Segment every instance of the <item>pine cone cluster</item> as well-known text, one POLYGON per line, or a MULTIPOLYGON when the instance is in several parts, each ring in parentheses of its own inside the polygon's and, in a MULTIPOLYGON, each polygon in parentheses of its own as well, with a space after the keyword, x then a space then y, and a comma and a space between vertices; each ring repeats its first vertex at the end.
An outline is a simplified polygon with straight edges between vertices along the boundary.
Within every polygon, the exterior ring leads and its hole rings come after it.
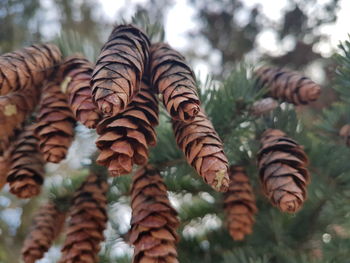
POLYGON ((80 122, 88 128, 96 128, 97 124, 101 118, 101 115, 92 100, 92 96, 90 84, 91 77, 93 70, 93 66, 87 59, 80 55, 74 55, 68 57, 64 59, 63 64, 60 69, 62 76, 63 81, 62 84, 66 85, 66 92, 68 96, 68 101, 76 120, 80 122))
POLYGON ((131 200, 132 214, 130 236, 130 242, 135 246, 133 263, 178 263, 175 244, 178 240, 178 236, 176 230, 179 224, 176 211, 172 208, 167 195, 167 189, 159 172, 150 166, 146 166, 137 171, 133 178, 131 193, 131 200))
POLYGON ((114 117, 105 118, 98 124, 97 131, 100 136, 95 143, 101 151, 97 161, 99 164, 107 166, 109 171, 112 176, 118 176, 122 174, 129 174, 132 170, 133 164, 144 165, 148 159, 148 146, 154 146, 156 143, 156 136, 154 128, 158 123, 158 103, 157 99, 151 90, 146 80, 143 80, 141 84, 141 90, 129 105, 126 110, 114 117))
POLYGON ((9 156, 9 169, 7 177, 7 182, 9 183, 11 192, 20 198, 29 198, 39 194, 43 183, 44 169, 44 162, 42 154, 39 149, 39 141, 34 132, 34 125, 27 125, 17 138, 13 143, 9 156))
POLYGON ((37 126, 35 131, 39 138, 40 142, 39 146, 44 156, 45 161, 54 163, 58 163, 65 158, 69 147, 74 137, 74 132, 75 120, 67 102, 66 95, 61 91, 60 82, 57 80, 47 81, 44 87, 39 112, 37 116, 37 126))
POLYGON ((267 87, 271 97, 297 105, 307 104, 316 100, 320 97, 321 90, 320 86, 308 78, 297 72, 279 68, 261 67, 255 73, 257 77, 257 87, 267 87))
POLYGON ((230 234, 234 240, 243 240, 245 236, 252 233, 252 229, 255 222, 255 214, 257 213, 257 209, 255 201, 255 197, 247 175, 246 174, 245 170, 242 166, 238 166, 232 165, 229 169, 230 183, 228 191, 224 194, 224 210, 225 210, 227 226, 230 234))
POLYGON ((258 154, 258 161, 260 178, 263 188, 264 193, 274 205, 284 212, 288 212, 293 213, 300 209, 307 196, 306 187, 310 181, 309 171, 306 168, 308 161, 307 157, 302 147, 295 141, 287 137, 285 133, 276 129, 268 129, 263 134, 261 138, 261 148, 258 154))
POLYGON ((205 114, 201 110, 191 122, 175 121, 173 123, 173 127, 177 143, 180 148, 184 152, 187 162, 194 167, 197 172, 204 180, 208 184, 216 190, 224 192, 227 191, 229 185, 228 168, 228 160, 224 153, 222 141, 217 134, 210 121, 205 114))
POLYGON ((51 202, 48 202, 40 207, 38 213, 34 216, 32 227, 29 233, 24 242, 24 244, 21 252, 24 263, 33 263, 42 258, 49 249, 54 241, 60 233, 64 225, 65 219, 65 213, 60 211, 56 205, 51 202))
POLYGON ((91 262, 91 263, 98 262, 97 255, 100 249, 100 244, 104 239, 103 232, 106 228, 107 216, 106 210, 107 206, 107 200, 106 195, 108 188, 107 182, 99 176, 92 173, 87 178, 80 188, 75 193, 72 203, 71 209, 69 213, 70 219, 69 218, 66 236, 62 249, 62 255, 60 263, 91 262))
POLYGON ((97 60, 96 66, 93 73, 91 81, 92 91, 94 100, 101 112, 110 116, 115 116, 126 108, 140 90, 140 86, 143 73, 148 71, 147 67, 149 62, 149 51, 150 43, 148 37, 139 29, 131 25, 121 25, 114 28, 106 44, 103 46, 102 51, 97 60))
POLYGON ((152 75, 152 84, 156 89, 158 93, 162 94, 163 104, 173 119, 185 121, 193 120, 200 110, 199 106, 200 102, 196 90, 196 82, 194 74, 186 62, 184 57, 178 52, 173 49, 168 45, 164 43, 159 43, 151 45, 151 63, 150 63, 152 75))
MULTIPOLYGON (((14 52, 4 54, 0 56, 0 143, 3 148, 4 143, 8 145, 11 137, 13 137, 15 129, 20 129, 22 124, 27 116, 33 111, 38 102, 40 95, 41 83, 51 75, 54 71, 61 58, 61 54, 59 50, 55 45, 46 44, 40 45, 33 45, 14 52)), ((5 150, 2 148, 1 151, 5 150)))

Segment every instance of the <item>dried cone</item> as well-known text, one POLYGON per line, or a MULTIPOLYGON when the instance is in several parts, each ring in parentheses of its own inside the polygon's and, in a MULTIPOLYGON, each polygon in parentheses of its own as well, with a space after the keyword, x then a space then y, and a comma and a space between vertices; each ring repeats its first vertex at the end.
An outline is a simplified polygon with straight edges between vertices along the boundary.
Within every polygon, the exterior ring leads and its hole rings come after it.
POLYGON ((220 139, 207 116, 201 110, 192 122, 187 123, 180 121, 173 121, 173 127, 177 143, 184 153, 186 157, 187 162, 194 167, 197 172, 204 180, 208 184, 217 191, 226 192, 229 185, 228 166, 228 162, 223 150, 223 145, 221 139, 220 139))
POLYGON ((147 36, 139 29, 131 25, 121 25, 114 28, 106 44, 104 45, 96 63, 91 82, 93 98, 101 112, 109 116, 114 116, 124 110, 132 100, 139 90, 143 73, 147 71, 147 67, 149 62, 149 49, 150 43, 147 36))
POLYGON ((6 53, 0 56, 0 95, 5 95, 12 91, 27 89, 33 89, 35 92, 35 87, 39 87, 41 83, 51 75, 55 70, 61 59, 61 54, 59 49, 54 44, 42 44, 38 45, 33 45, 10 53, 6 53))
POLYGON ((61 54, 59 50, 55 45, 46 44, 40 45, 33 45, 14 52, 4 54, 0 56, 0 143, 3 151, 3 144, 7 144, 14 133, 14 129, 20 128, 22 123, 25 119, 34 109, 38 102, 41 91, 41 83, 51 75, 55 70, 61 59, 61 54))
POLYGON ((9 162, 7 154, 2 154, 4 155, 0 156, 0 191, 3 188, 7 181, 7 177, 9 169, 10 169, 9 162))
POLYGON ((152 74, 152 84, 156 89, 158 93, 162 94, 164 105, 173 119, 185 121, 191 121, 200 112, 200 101, 197 94, 195 76, 185 59, 181 54, 173 49, 168 45, 164 43, 159 43, 151 46, 151 61, 150 65, 152 74))
POLYGON ((44 162, 42 154, 39 149, 39 141, 34 132, 34 125, 27 125, 17 138, 13 143, 9 157, 10 170, 9 170, 7 178, 10 188, 10 192, 21 198, 29 198, 39 194, 43 183, 44 169, 44 162))
POLYGON ((67 102, 67 99, 65 94, 61 92, 60 84, 57 80, 46 82, 43 91, 43 95, 41 100, 39 112, 37 116, 37 123, 36 132, 40 140, 40 149, 44 156, 45 161, 55 163, 59 163, 66 155, 74 136, 74 132, 75 120, 67 102))
POLYGON ((175 244, 178 240, 178 236, 176 230, 179 224, 176 211, 172 208, 167 195, 167 189, 161 176, 158 171, 149 166, 146 166, 137 171, 133 177, 133 181, 131 191, 131 205, 132 209, 131 228, 129 237, 131 243, 135 246, 133 263, 178 263, 175 244))
POLYGON ((100 113, 95 105, 92 100, 92 96, 91 91, 90 82, 93 69, 92 65, 87 59, 80 55, 75 55, 66 58, 63 62, 63 64, 61 67, 62 76, 64 87, 68 96, 68 101, 71 108, 74 114, 76 119, 88 128, 95 128, 101 117, 100 113))
POLYGON ((107 201, 106 194, 108 189, 108 185, 105 180, 94 174, 90 174, 80 188, 76 192, 73 198, 72 206, 69 215, 70 215, 69 224, 67 228, 66 237, 62 249, 62 255, 60 263, 68 263, 89 262, 93 263, 98 261, 97 255, 100 249, 100 242, 104 240, 103 232, 106 228, 107 216, 106 210, 107 206, 107 201))
POLYGON ((229 170, 230 182, 229 188, 224 197, 224 210, 225 208, 227 226, 230 234, 235 241, 243 240, 245 236, 252 233, 252 229, 255 222, 255 214, 257 213, 257 209, 255 201, 255 197, 247 175, 246 174, 245 169, 241 166, 236 166, 232 165, 229 170))
POLYGON ((307 104, 318 99, 320 95, 321 91, 320 86, 308 78, 297 72, 279 68, 261 67, 255 73, 257 77, 257 85, 260 87, 268 86, 269 95, 274 98, 282 100, 297 105, 307 104))
POLYGON ((263 134, 261 138, 262 145, 258 155, 258 161, 260 178, 263 188, 264 193, 274 205, 284 212, 288 212, 293 213, 300 209, 307 196, 306 187, 310 181, 309 173, 306 167, 308 160, 303 148, 295 141, 287 137, 285 133, 276 129, 268 129, 263 134))
POLYGON ((350 124, 347 124, 345 125, 340 129, 339 134, 342 138, 343 137, 347 146, 350 147, 350 124))
POLYGON ((65 213, 60 211, 54 203, 48 202, 40 207, 38 213, 35 215, 32 226, 29 233, 24 242, 24 244, 21 252, 24 263, 33 263, 42 258, 49 249, 56 238, 60 233, 64 225, 65 217, 65 213))
POLYGON ((132 170, 133 164, 142 165, 146 164, 148 159, 148 146, 154 146, 156 143, 156 134, 154 128, 158 123, 158 101, 147 83, 144 79, 141 84, 141 90, 135 98, 129 105, 125 111, 116 116, 103 119, 98 125, 97 131, 100 136, 95 143, 101 151, 96 163, 107 166, 109 171, 112 176, 118 176, 122 174, 129 174, 132 170))

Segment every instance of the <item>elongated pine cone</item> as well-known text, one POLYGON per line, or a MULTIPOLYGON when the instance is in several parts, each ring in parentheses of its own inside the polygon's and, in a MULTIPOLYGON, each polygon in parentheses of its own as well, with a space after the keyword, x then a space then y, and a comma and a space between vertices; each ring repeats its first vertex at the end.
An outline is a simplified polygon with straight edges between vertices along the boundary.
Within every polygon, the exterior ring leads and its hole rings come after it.
POLYGON ((27 125, 14 142, 11 148, 9 159, 10 169, 7 178, 10 188, 10 192, 21 198, 29 198, 39 194, 44 180, 44 162, 42 154, 39 149, 39 141, 34 132, 34 124, 30 125, 27 125))
POLYGON ((146 166, 137 171, 133 178, 131 193, 131 198, 132 216, 131 220, 130 241, 135 247, 133 260, 132 263, 178 263, 175 243, 179 240, 176 231, 179 224, 177 217, 177 213, 171 205, 168 198, 167 189, 162 178, 157 170, 149 166, 146 166))
POLYGON ((29 233, 26 238, 21 252, 24 263, 33 263, 42 258, 49 249, 54 241, 58 236, 62 230, 65 220, 65 212, 61 212, 56 205, 51 202, 48 202, 40 207, 38 212, 34 217, 32 226, 29 233))
POLYGON ((107 206, 107 200, 106 195, 108 188, 107 182, 99 176, 95 174, 90 174, 80 188, 76 192, 74 195, 71 209, 69 213, 70 217, 68 224, 65 240, 62 249, 62 255, 60 263, 69 263, 88 262, 94 263, 99 261, 97 255, 100 249, 100 243, 104 240, 103 231, 105 230, 107 221, 107 214, 106 210, 107 206))
POLYGON ((45 161, 54 163, 58 163, 65 158, 69 147, 74 137, 74 132, 75 120, 73 114, 68 105, 66 94, 62 93, 59 81, 54 80, 46 83, 43 89, 43 94, 40 105, 39 112, 37 116, 37 126, 35 131, 39 138, 40 142, 40 149, 44 156, 45 161))
POLYGON ((147 71, 149 60, 149 49, 150 43, 148 37, 139 29, 131 25, 121 25, 114 28, 107 42, 103 47, 101 53, 97 59, 96 66, 93 73, 91 82, 93 98, 101 112, 109 116, 115 116, 126 108, 140 89, 140 85, 143 73, 147 71))
POLYGON ((207 116, 201 110, 192 122, 186 123, 182 121, 173 121, 173 127, 177 143, 180 148, 184 152, 187 162, 194 167, 197 172, 204 180, 208 184, 217 191, 226 192, 229 186, 228 165, 228 161, 226 155, 224 154, 222 142, 207 116))
POLYGON ((246 174, 245 169, 241 166, 232 165, 229 169, 230 183, 228 191, 224 194, 224 206, 226 217, 227 226, 230 234, 235 241, 243 240, 245 236, 252 233, 252 229, 255 222, 255 214, 257 213, 257 209, 254 194, 247 175, 246 174))
POLYGON ((21 129, 22 124, 28 115, 33 111, 39 100, 41 92, 41 83, 55 71, 57 65, 61 59, 61 54, 59 50, 55 45, 49 44, 43 44, 41 45, 34 45, 9 53, 4 54, 0 56, 0 147, 0 151, 4 151, 4 144, 8 144, 10 140, 14 135, 15 129, 21 129))
POLYGON ((271 97, 297 105, 307 104, 318 99, 320 95, 321 91, 320 86, 308 78, 297 72, 279 68, 261 67, 255 73, 257 77, 257 83, 258 87, 262 87, 267 86, 268 88, 269 94, 271 97))
POLYGON ((0 95, 5 95, 12 91, 27 89, 33 90, 34 92, 39 93, 39 90, 35 89, 40 87, 41 83, 53 73, 61 60, 61 53, 57 46, 50 44, 41 44, 39 45, 34 45, 12 52, 4 54, 0 56, 0 95))
POLYGON ((10 167, 8 155, 4 153, 0 157, 0 191, 3 188, 7 181, 7 178, 10 167))
POLYGON ((168 45, 164 43, 158 43, 151 46, 151 60, 150 64, 152 75, 152 84, 156 89, 158 93, 162 94, 163 99, 163 103, 172 118, 177 120, 188 121, 192 120, 200 112, 200 101, 197 92, 195 76, 185 59, 181 54, 173 49, 168 45))
POLYGON ((350 124, 347 124, 345 125, 340 129, 339 134, 342 138, 343 137, 347 146, 350 147, 350 124))
POLYGON ((62 75, 62 79, 65 79, 62 83, 64 89, 65 89, 68 96, 68 102, 75 116, 76 120, 80 122, 88 128, 96 128, 97 124, 101 118, 101 115, 92 100, 92 93, 90 83, 93 67, 91 63, 87 59, 81 55, 74 55, 68 57, 64 59, 62 66, 60 68, 62 75))
POLYGON ((97 160, 98 164, 107 166, 109 171, 112 176, 118 176, 122 174, 129 174, 132 170, 133 164, 143 165, 147 163, 148 159, 148 147, 156 145, 156 134, 154 129, 158 122, 158 101, 147 83, 144 79, 141 84, 141 89, 139 93, 129 105, 126 110, 116 116, 103 119, 98 125, 97 132, 100 136, 95 143, 101 151, 97 160))
POLYGON ((263 188, 264 193, 273 205, 277 206, 281 211, 293 213, 300 209, 307 196, 306 186, 310 183, 310 178, 309 173, 306 167, 308 163, 308 159, 302 147, 295 141, 287 137, 285 133, 276 129, 268 129, 263 134, 261 138, 262 145, 257 157, 258 157, 258 162, 260 178, 263 188))

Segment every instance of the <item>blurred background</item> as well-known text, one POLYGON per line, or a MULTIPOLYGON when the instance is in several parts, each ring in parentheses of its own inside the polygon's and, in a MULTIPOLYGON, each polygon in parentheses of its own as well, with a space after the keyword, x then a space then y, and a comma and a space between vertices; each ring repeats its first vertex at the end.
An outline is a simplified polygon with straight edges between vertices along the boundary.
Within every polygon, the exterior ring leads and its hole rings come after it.
MULTIPOLYGON (((0 0, 0 52, 5 53, 36 42, 67 41, 81 39, 80 44, 92 60, 105 41, 115 24, 132 21, 132 17, 148 17, 150 23, 159 23, 164 26, 165 40, 171 45, 183 53, 193 67, 199 79, 205 80, 207 75, 212 75, 214 79, 223 80, 228 76, 232 67, 239 61, 254 65, 265 63, 303 71, 324 85, 323 98, 312 106, 315 110, 330 105, 334 94, 327 86, 332 77, 334 65, 331 57, 337 49, 339 42, 348 38, 348 17, 350 10, 350 0, 289 0, 269 1, 247 0, 83 0, 0 0)), ((19 200, 9 194, 6 188, 0 195, 0 263, 16 262, 30 221, 30 216, 40 201, 40 197, 28 201, 19 200)), ((89 156, 95 150, 93 142, 94 135, 78 126, 79 134, 64 164, 48 166, 48 171, 52 174, 65 176, 75 170, 89 164, 89 156)), ((124 222, 118 227, 127 229, 130 216, 130 208, 119 203, 116 209, 120 212, 115 215, 115 221, 124 222)), ((129 247, 120 241, 114 248, 114 254, 128 253, 129 247)), ((53 262, 60 249, 56 247, 40 262, 53 262)), ((45 183, 48 188, 62 177, 51 176, 45 183)), ((219 222, 212 218, 208 218, 203 222, 215 227, 219 222)))

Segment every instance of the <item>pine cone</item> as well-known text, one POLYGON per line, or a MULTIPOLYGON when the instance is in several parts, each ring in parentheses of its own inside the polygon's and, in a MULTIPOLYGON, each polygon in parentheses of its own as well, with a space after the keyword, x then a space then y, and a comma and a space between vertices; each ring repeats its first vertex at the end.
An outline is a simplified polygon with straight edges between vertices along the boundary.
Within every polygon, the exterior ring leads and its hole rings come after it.
POLYGON ((247 175, 246 174, 245 169, 241 166, 237 166, 231 165, 229 171, 230 181, 229 190, 225 193, 224 198, 224 206, 226 217, 227 224, 230 234, 234 240, 243 240, 245 236, 252 233, 252 229, 255 222, 255 214, 257 213, 257 209, 255 201, 255 197, 247 175))
POLYGON ((145 262, 154 263, 160 262, 165 263, 178 263, 175 244, 178 240, 178 236, 176 230, 179 224, 176 211, 172 208, 167 195, 167 189, 161 176, 158 171, 149 166, 146 166, 137 171, 133 177, 133 181, 131 191, 131 205, 132 209, 131 228, 129 237, 131 243, 135 246, 133 263, 141 263, 145 262))
POLYGON ((59 82, 55 80, 46 83, 43 89, 43 95, 41 100, 39 112, 37 116, 37 126, 35 131, 39 138, 40 142, 39 146, 44 156, 44 158, 47 162, 58 163, 65 158, 69 147, 74 137, 74 132, 75 120, 71 111, 68 105, 66 95, 62 93, 59 82))
POLYGON ((347 146, 350 147, 350 124, 347 124, 345 125, 340 129, 339 134, 342 138, 343 137, 347 146))
POLYGON ((49 249, 54 241, 60 233, 64 225, 65 219, 65 213, 60 211, 54 203, 48 202, 40 207, 38 213, 35 215, 31 229, 29 233, 24 242, 24 244, 21 252, 24 263, 33 263, 42 258, 49 249))
POLYGON ((207 116, 201 111, 193 120, 192 122, 187 123, 180 121, 173 121, 173 127, 177 143, 184 153, 188 163, 194 167, 199 175, 204 179, 204 181, 217 191, 226 192, 229 186, 228 167, 228 162, 223 150, 222 142, 212 125, 207 116))
POLYGON ((10 170, 8 173, 7 182, 9 183, 11 192, 20 198, 29 198, 39 194, 44 180, 43 178, 44 174, 44 162, 42 154, 39 149, 39 141, 34 132, 34 125, 28 125, 13 143, 9 158, 10 170))
POLYGON ((115 116, 126 108, 140 89, 140 84, 143 73, 147 71, 149 60, 149 49, 150 43, 146 35, 139 29, 131 25, 120 25, 113 30, 107 42, 103 47, 92 76, 91 84, 93 93, 93 99, 98 106, 101 112, 109 116, 115 116))
POLYGON ((20 129, 27 116, 33 111, 39 100, 41 92, 41 83, 55 71, 56 65, 60 62, 61 54, 59 50, 55 45, 47 44, 35 45, 13 52, 0 56, 0 137, 1 151, 4 151, 4 144, 8 144, 12 137, 14 137, 15 129, 20 129))
POLYGON ((80 55, 76 55, 65 58, 61 67, 62 79, 64 79, 63 84, 66 85, 66 90, 68 97, 68 101, 71 108, 75 116, 75 118, 88 128, 95 128, 101 117, 100 113, 95 105, 92 101, 92 97, 90 83, 92 73, 93 69, 92 65, 87 59, 80 55))
POLYGON ((164 43, 159 43, 151 46, 151 63, 150 63, 152 75, 152 85, 156 88, 157 92, 163 94, 163 103, 169 113, 173 119, 185 121, 193 120, 200 110, 199 106, 200 104, 196 89, 196 83, 195 76, 185 59, 181 54, 173 49, 168 45, 164 43))
POLYGON ((100 249, 100 242, 104 240, 103 232, 106 228, 107 216, 106 210, 107 206, 107 201, 106 194, 108 189, 108 185, 105 180, 94 174, 90 174, 80 188, 76 192, 73 198, 72 206, 69 213, 70 217, 65 239, 62 249, 62 255, 60 263, 68 263, 89 262, 93 263, 98 261, 97 255, 100 249))
POLYGON ((0 191, 3 188, 7 181, 7 176, 10 168, 9 163, 8 157, 7 154, 2 154, 4 155, 0 156, 0 191))
POLYGON ((10 53, 6 53, 0 56, 0 95, 5 95, 12 91, 27 89, 30 89, 37 93, 40 93, 38 89, 43 81, 49 77, 55 70, 61 59, 61 54, 59 49, 54 44, 42 44, 38 45, 33 45, 10 53))
POLYGON ((276 129, 267 129, 261 137, 262 146, 258 154, 258 161, 260 178, 263 188, 264 193, 274 205, 284 212, 288 212, 293 213, 300 209, 307 195, 306 188, 310 181, 309 173, 306 167, 308 160, 303 148, 295 141, 287 137, 285 133, 276 129))
POLYGON ((98 164, 107 166, 109 171, 112 176, 118 176, 122 174, 129 174, 132 170, 133 164, 144 165, 148 159, 148 146, 154 146, 156 143, 156 136, 154 128, 158 123, 158 103, 157 99, 148 85, 146 79, 141 82, 141 90, 135 98, 129 105, 125 111, 113 117, 105 118, 98 124, 97 132, 100 136, 95 143, 101 151, 97 161, 98 164))
POLYGON ((274 98, 291 103, 296 105, 307 104, 318 99, 320 95, 321 91, 320 86, 308 78, 297 72, 279 68, 262 67, 258 69, 255 73, 257 77, 257 86, 262 87, 267 86, 269 91, 269 95, 274 98))

